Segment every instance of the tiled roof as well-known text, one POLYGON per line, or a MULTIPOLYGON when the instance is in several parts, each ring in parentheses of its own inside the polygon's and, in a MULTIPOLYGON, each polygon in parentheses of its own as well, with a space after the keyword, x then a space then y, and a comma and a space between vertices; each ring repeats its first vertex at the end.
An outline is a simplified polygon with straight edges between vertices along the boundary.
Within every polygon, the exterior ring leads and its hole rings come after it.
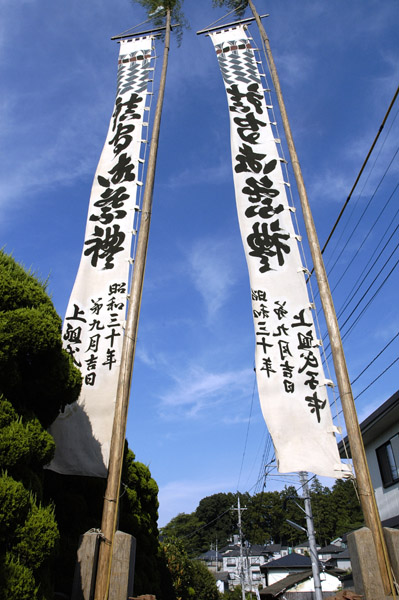
POLYGON ((318 553, 321 554, 334 554, 342 552, 342 547, 332 544, 328 544, 330 545, 325 546, 318 550, 318 553))
POLYGON ((311 567, 311 560, 308 556, 304 556, 298 553, 292 553, 277 559, 273 560, 261 566, 261 570, 265 570, 283 568, 287 567, 292 568, 300 568, 311 567))

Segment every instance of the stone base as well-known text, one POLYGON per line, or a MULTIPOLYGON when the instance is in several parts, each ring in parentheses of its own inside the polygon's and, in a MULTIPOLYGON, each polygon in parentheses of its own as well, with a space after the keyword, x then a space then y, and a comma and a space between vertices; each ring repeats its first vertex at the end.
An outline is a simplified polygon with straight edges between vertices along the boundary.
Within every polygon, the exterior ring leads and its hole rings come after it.
MULTIPOLYGON (((134 537, 123 532, 117 531, 115 535, 112 559, 110 587, 109 592, 109 600, 126 600, 133 594, 134 572, 136 545, 136 541, 134 537)), ((78 551, 73 584, 71 600, 93 600, 94 596, 95 586, 96 569, 100 539, 100 534, 94 531, 85 533, 81 538, 78 551)))
MULTIPOLYGON (((348 546, 351 559, 353 579, 356 593, 362 596, 364 600, 385 600, 392 597, 385 594, 377 560, 377 557, 371 532, 368 528, 364 527, 354 532, 348 534, 348 546)), ((384 535, 386 540, 388 552, 392 568, 397 579, 399 575, 399 531, 394 529, 384 528, 384 535)))

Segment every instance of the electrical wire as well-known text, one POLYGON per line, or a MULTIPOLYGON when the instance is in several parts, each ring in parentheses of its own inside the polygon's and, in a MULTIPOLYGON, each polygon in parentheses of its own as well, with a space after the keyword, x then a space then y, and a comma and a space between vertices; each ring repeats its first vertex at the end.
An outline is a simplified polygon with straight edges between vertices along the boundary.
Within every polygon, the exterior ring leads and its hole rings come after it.
POLYGON ((365 159, 357 177, 353 186, 345 202, 323 247, 321 251, 323 254, 345 210, 348 204, 360 178, 369 159, 373 151, 377 141, 384 127, 388 117, 399 93, 399 85, 393 97, 383 120, 376 136, 365 159))
MULTIPOLYGON (((356 295, 359 291, 365 281, 377 263, 382 254, 395 234, 399 228, 399 223, 398 223, 379 254, 369 269, 364 276, 360 283, 356 289, 355 288, 361 278, 361 274, 358 278, 346 298, 344 306, 340 308, 338 315, 339 319, 344 313, 354 299, 356 295), (349 297, 350 293, 352 295, 349 297)), ((373 257, 375 253, 374 251, 370 259, 370 261, 373 257)), ((398 214, 399 210, 398 210, 396 214, 398 214)), ((378 245, 376 249, 378 251, 378 245)), ((383 240, 385 236, 381 239, 383 240)))
POLYGON ((332 293, 335 290, 359 254, 370 235, 374 230, 375 227, 382 216, 386 208, 387 208, 399 186, 399 183, 397 183, 393 191, 384 205, 378 216, 372 224, 369 229, 367 233, 358 247, 354 255, 343 272, 338 280, 332 289, 332 293))
POLYGON ((254 382, 253 387, 250 407, 250 411, 246 433, 246 434, 243 453, 241 463, 238 480, 237 485, 237 490, 238 492, 242 471, 244 462, 249 434, 250 424, 251 426, 251 421, 253 406, 255 392, 256 386, 256 373, 254 376, 254 382))
POLYGON ((358 227, 362 221, 368 210, 372 202, 375 198, 377 192, 385 178, 393 162, 399 151, 399 146, 395 152, 390 161, 388 166, 379 180, 378 184, 366 205, 361 214, 355 226, 351 231, 349 236, 346 242, 339 252, 338 256, 332 266, 329 270, 328 275, 330 276, 337 264, 344 251, 347 247, 358 227))

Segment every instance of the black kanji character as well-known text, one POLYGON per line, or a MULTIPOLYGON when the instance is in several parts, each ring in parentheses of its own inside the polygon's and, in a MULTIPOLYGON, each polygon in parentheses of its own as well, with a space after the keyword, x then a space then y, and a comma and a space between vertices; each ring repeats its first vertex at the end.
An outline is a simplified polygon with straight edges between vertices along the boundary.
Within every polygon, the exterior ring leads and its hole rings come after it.
POLYGON ((258 318, 260 317, 264 318, 268 318, 270 313, 266 305, 262 303, 259 309, 255 309, 253 310, 253 314, 254 318, 258 318))
POLYGON ((227 88, 227 94, 229 94, 231 98, 230 112, 239 112, 246 113, 251 109, 243 103, 242 100, 244 98, 254 107, 257 114, 263 114, 262 105, 263 98, 263 94, 258 92, 258 83, 249 84, 247 93, 241 93, 238 88, 238 84, 234 84, 229 88, 227 88))
POLYGON ((89 338, 89 344, 87 349, 86 352, 90 350, 94 352, 98 352, 98 348, 100 339, 101 338, 100 334, 95 334, 89 338))
POLYGON ((299 322, 296 322, 291 324, 292 327, 308 327, 312 326, 312 322, 309 323, 305 322, 305 318, 304 315, 305 309, 302 309, 297 315, 292 316, 294 317, 292 318, 299 322))
POLYGON ((326 405, 326 400, 323 401, 317 397, 317 392, 316 392, 312 395, 314 396, 309 396, 305 397, 306 402, 308 403, 309 408, 311 408, 311 413, 315 413, 317 418, 318 423, 320 423, 320 411, 324 409, 326 405))
POLYGON ((262 290, 255 290, 251 289, 251 296, 253 301, 267 301, 266 292, 262 290))
POLYGON ((126 293, 126 283, 124 282, 120 283, 115 283, 110 285, 108 295, 112 295, 118 293, 126 293))
POLYGON ((239 149, 240 153, 236 155, 237 164, 234 169, 236 173, 246 172, 251 171, 255 173, 259 173, 262 169, 262 159, 265 158, 266 154, 261 154, 255 153, 252 147, 247 144, 243 144, 239 149))
POLYGON ((306 375, 310 378, 307 380, 305 380, 304 384, 308 386, 313 390, 315 390, 319 384, 319 382, 318 378, 319 374, 318 373, 314 371, 308 370, 307 372, 306 370, 306 375))
POLYGON ((299 349, 308 349, 312 347, 313 339, 313 335, 311 330, 304 334, 298 332, 297 337, 298 337, 298 341, 299 343, 297 347, 299 349))
POLYGON ((135 127, 134 125, 124 125, 123 123, 119 123, 115 134, 114 138, 108 142, 110 145, 114 145, 114 154, 117 155, 123 150, 129 146, 133 139, 131 133, 134 131, 135 127))
POLYGON ((96 377, 96 373, 92 372, 90 373, 88 373, 85 377, 85 384, 87 385, 94 386, 96 377))
POLYGON ((276 372, 272 367, 272 362, 270 357, 268 357, 262 359, 263 365, 260 370, 262 371, 266 371, 266 374, 269 379, 271 373, 276 373, 276 372))
POLYGON ((103 330, 104 328, 104 327, 101 323, 101 321, 97 319, 93 319, 93 320, 89 325, 89 331, 98 330, 103 330))
POLYGON ((72 343, 80 344, 82 342, 81 338, 82 328, 81 326, 77 326, 75 329, 69 322, 67 326, 63 339, 71 342, 72 343))
POLYGON ((277 305, 277 308, 273 309, 279 320, 281 320, 285 318, 288 313, 288 312, 285 308, 286 302, 285 300, 282 304, 280 301, 275 301, 275 303, 273 304, 277 305))
POLYGON ((114 266, 113 260, 116 253, 120 252, 124 249, 122 245, 125 239, 125 233, 121 232, 119 225, 113 225, 113 230, 108 226, 105 230, 99 226, 95 226, 92 238, 83 243, 88 246, 92 245, 84 251, 84 255, 88 256, 92 253, 91 262, 92 266, 96 267, 99 260, 105 259, 105 269, 112 269, 114 266))
POLYGON ((66 320, 75 320, 79 321, 86 322, 86 319, 83 318, 78 315, 84 315, 84 310, 80 310, 78 306, 79 305, 74 304, 74 312, 73 316, 67 317, 66 316, 66 320))
POLYGON ((289 254, 291 250, 289 246, 282 241, 290 238, 289 234, 281 233, 279 221, 277 220, 270 224, 270 231, 267 223, 254 223, 253 228, 253 233, 247 237, 248 244, 251 249, 250 255, 261 259, 262 267, 258 270, 262 273, 272 270, 269 259, 276 256, 279 265, 284 266, 284 253, 289 254), (258 230, 261 226, 261 231, 258 230))
POLYGON ((286 379, 283 380, 284 389, 286 393, 294 393, 295 389, 295 385, 294 382, 286 379))
POLYGON ((113 295, 113 298, 112 296, 107 304, 107 309, 108 311, 113 310, 123 310, 124 306, 124 302, 116 302, 116 299, 113 295))
POLYGON ((111 180, 113 184, 118 184, 122 182, 131 181, 135 181, 135 175, 133 172, 134 168, 134 164, 131 163, 131 158, 125 153, 119 155, 118 161, 112 168, 108 173, 112 175, 111 180))
POLYGON ((73 361, 73 362, 76 366, 80 367, 83 365, 82 364, 77 358, 75 355, 80 351, 80 348, 77 346, 73 347, 69 344, 68 344, 65 349, 70 355, 72 357, 73 361))
POLYGON ((100 312, 103 306, 103 305, 101 302, 102 298, 98 298, 98 300, 91 299, 92 306, 90 307, 90 311, 94 314, 99 315, 100 312))
POLYGON ((257 340, 256 345, 258 345, 262 347, 264 355, 265 354, 267 354, 267 348, 269 347, 273 347, 273 344, 267 344, 265 338, 262 338, 260 342, 258 341, 257 340))
POLYGON ((256 119, 254 113, 247 113, 245 117, 238 117, 234 118, 234 122, 237 126, 237 132, 242 140, 251 144, 255 144, 259 138, 260 135, 259 130, 260 127, 265 127, 266 123, 256 119))
POLYGON ((89 358, 85 360, 87 367, 86 367, 88 371, 91 371, 96 369, 97 364, 98 356, 91 354, 89 358))
POLYGON ((302 373, 305 369, 309 367, 313 368, 317 368, 319 365, 317 357, 314 354, 311 350, 306 353, 303 353, 300 355, 305 361, 304 365, 297 372, 302 373))
POLYGON ((291 378, 293 377, 294 366, 289 364, 288 360, 281 364, 280 365, 282 369, 283 377, 292 379, 291 378))
POLYGON ((108 348, 105 362, 102 363, 104 367, 105 366, 109 366, 109 370, 111 370, 113 366, 116 362, 115 354, 115 350, 113 349, 108 348))
MULTIPOLYGON (((277 326, 277 332, 273 333, 273 336, 276 337, 284 335, 287 336, 289 331, 286 325, 281 325, 277 326)), ((275 310, 276 312, 276 309, 275 310)))
POLYGON ((110 334, 110 335, 105 337, 105 339, 109 339, 110 341, 110 347, 113 348, 115 339, 116 337, 120 337, 121 334, 120 333, 116 333, 116 331, 113 327, 110 334))
POLYGON ((288 355, 292 357, 292 356, 289 345, 289 341, 284 340, 280 340, 278 341, 278 345, 279 347, 281 360, 284 360, 288 355))

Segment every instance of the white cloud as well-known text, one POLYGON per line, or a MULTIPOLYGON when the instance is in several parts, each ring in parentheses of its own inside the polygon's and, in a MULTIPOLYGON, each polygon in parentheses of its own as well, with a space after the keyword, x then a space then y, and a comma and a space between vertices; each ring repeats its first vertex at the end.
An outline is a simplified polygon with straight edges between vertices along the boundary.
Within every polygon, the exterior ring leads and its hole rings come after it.
POLYGON ((232 258, 235 246, 230 241, 225 239, 221 240, 217 239, 208 238, 199 240, 193 247, 188 256, 188 266, 189 274, 197 291, 201 294, 206 306, 208 320, 212 321, 229 297, 229 293, 236 283, 237 279, 232 258))
POLYGON ((182 417, 193 418, 198 416, 211 406, 215 414, 215 408, 217 404, 225 402, 227 398, 231 400, 246 394, 251 383, 252 373, 250 369, 228 371, 216 373, 207 371, 201 367, 195 366, 190 366, 183 369, 173 376, 175 384, 167 393, 161 396, 162 416, 169 419, 182 417), (184 373, 183 377, 179 373, 184 373), (173 407, 173 412, 169 409, 173 407))

